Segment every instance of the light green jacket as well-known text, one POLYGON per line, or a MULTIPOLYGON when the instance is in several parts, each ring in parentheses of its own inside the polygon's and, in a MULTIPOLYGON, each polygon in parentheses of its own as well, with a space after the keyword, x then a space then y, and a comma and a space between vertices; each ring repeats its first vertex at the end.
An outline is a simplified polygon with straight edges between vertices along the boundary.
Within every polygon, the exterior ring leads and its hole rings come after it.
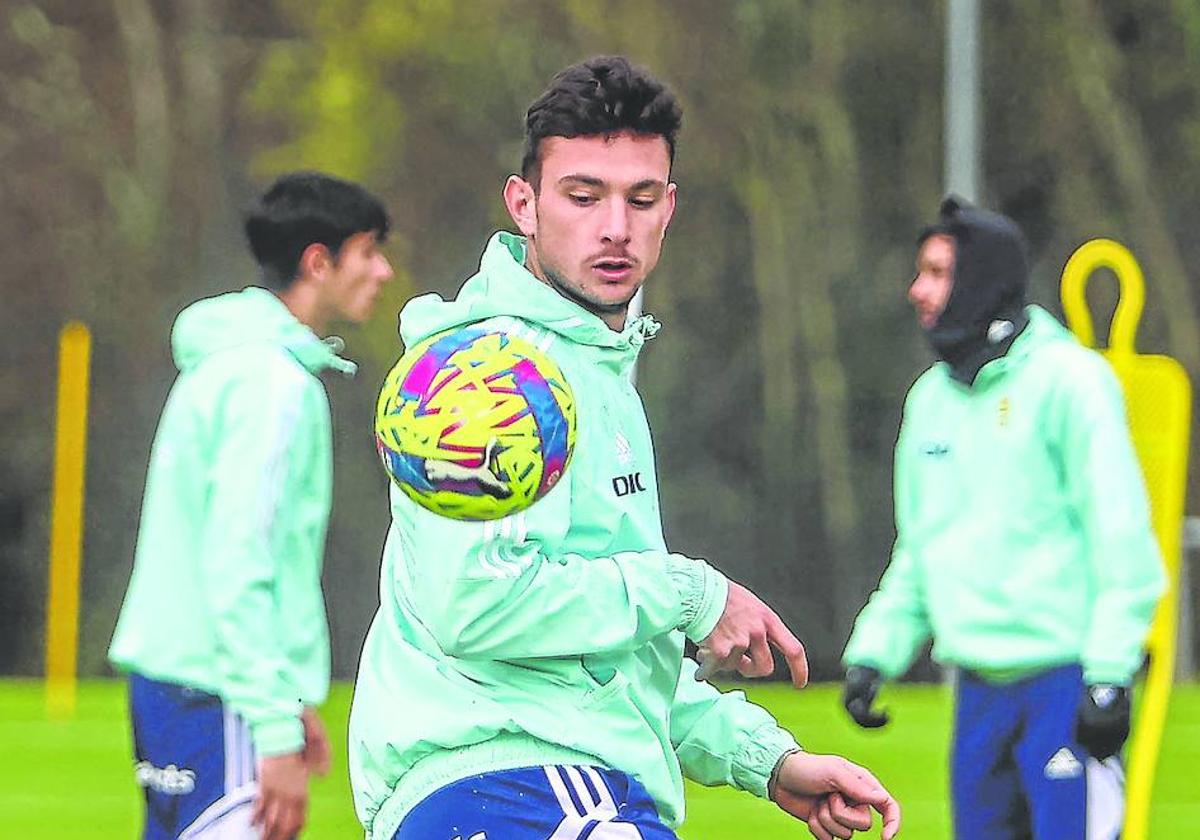
POLYGON ((905 672, 923 642, 934 637, 934 658, 1002 682, 1064 663, 1082 663, 1086 682, 1128 683, 1140 662, 1143 642, 1165 579, 1151 527, 1143 478, 1129 438, 1120 386, 1102 356, 1084 348, 1044 309, 1029 307, 1030 323, 1004 356, 985 365, 970 389, 952 379, 944 362, 935 364, 910 389, 896 451, 895 502, 897 537, 890 566, 858 619, 844 656, 845 663, 872 665, 890 678, 905 672))
POLYGON ((355 366, 334 354, 341 344, 321 341, 266 289, 252 287, 195 303, 179 315, 172 333, 173 354, 180 372, 164 408, 151 453, 133 573, 109 653, 112 662, 121 669, 217 694, 248 722, 259 755, 290 753, 303 747, 301 705, 321 703, 329 685, 329 640, 320 577, 331 494, 331 440, 329 408, 324 387, 315 374, 328 367, 352 374, 355 366))
POLYGON ((481 321, 529 339, 554 358, 572 387, 577 405, 577 445, 563 481, 527 511, 492 523, 460 522, 433 515, 392 489, 392 523, 382 557, 381 603, 364 644, 350 720, 350 767, 356 807, 371 837, 390 839, 409 808, 449 781, 477 773, 556 763, 583 763, 618 769, 636 777, 652 795, 664 819, 675 825, 683 820, 683 775, 706 784, 729 784, 763 796, 771 769, 795 740, 737 692, 723 694, 694 678, 695 664, 683 657, 684 638, 705 639, 723 612, 728 582, 704 562, 668 552, 663 539, 650 430, 630 374, 641 346, 658 328, 645 316, 619 333, 524 270, 524 239, 501 232, 489 241, 479 273, 466 282, 454 302, 429 295, 411 301, 400 317, 405 345, 455 326, 481 321), (644 491, 618 494, 637 485, 644 491))

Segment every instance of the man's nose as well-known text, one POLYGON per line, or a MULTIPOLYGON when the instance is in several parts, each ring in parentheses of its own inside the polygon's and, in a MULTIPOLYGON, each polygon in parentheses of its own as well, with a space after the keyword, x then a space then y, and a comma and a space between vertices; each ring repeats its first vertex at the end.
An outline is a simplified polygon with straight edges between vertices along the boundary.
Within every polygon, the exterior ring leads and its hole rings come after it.
POLYGON ((907 291, 907 297, 910 303, 916 304, 922 297, 923 288, 922 279, 922 275, 918 274, 911 282, 907 291))
POLYGON ((623 244, 629 242, 629 208, 625 200, 615 199, 609 203, 604 219, 604 225, 601 235, 605 241, 623 244))

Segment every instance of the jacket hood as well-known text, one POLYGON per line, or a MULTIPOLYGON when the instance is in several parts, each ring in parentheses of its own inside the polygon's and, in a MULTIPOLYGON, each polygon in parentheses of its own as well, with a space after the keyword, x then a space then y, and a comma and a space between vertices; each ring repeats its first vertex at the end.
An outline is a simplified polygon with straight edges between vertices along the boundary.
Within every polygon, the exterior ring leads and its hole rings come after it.
POLYGON ((179 371, 191 369, 207 357, 219 352, 251 344, 268 343, 284 348, 313 374, 327 368, 333 368, 346 375, 353 375, 357 368, 354 363, 338 356, 345 343, 336 336, 321 340, 306 326, 300 322, 274 294, 263 288, 251 286, 239 292, 233 292, 201 300, 185 308, 176 319, 172 332, 172 353, 179 371))
POLYGON ((938 356, 949 364, 956 379, 970 385, 984 364, 1003 355, 1026 324, 1024 313, 1029 274, 1027 242, 1017 225, 1005 216, 974 207, 956 196, 949 196, 942 203, 938 222, 921 233, 919 243, 938 233, 952 237, 956 245, 953 286, 945 307, 934 326, 927 330, 927 336, 938 356))
POLYGON ((651 316, 645 315, 633 320, 620 332, 612 330, 597 316, 564 297, 525 269, 526 239, 507 232, 498 232, 491 237, 482 256, 479 271, 464 283, 456 298, 448 301, 433 293, 413 298, 399 314, 399 335, 407 348, 437 333, 498 316, 511 316, 542 327, 576 343, 636 353, 643 343, 657 333, 660 325, 651 316))

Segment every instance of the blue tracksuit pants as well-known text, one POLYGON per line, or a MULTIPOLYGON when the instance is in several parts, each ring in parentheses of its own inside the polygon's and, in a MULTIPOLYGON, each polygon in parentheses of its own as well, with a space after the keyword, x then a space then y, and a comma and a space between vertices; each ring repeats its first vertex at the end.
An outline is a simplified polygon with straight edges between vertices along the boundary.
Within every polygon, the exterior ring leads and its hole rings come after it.
POLYGON ((622 772, 599 767, 549 765, 478 774, 449 784, 420 801, 404 819, 393 840, 593 840, 675 840, 676 836, 660 819, 652 799, 640 783, 622 772))
POLYGON ((131 674, 129 682, 135 757, 134 773, 145 799, 145 821, 142 840, 238 840, 258 837, 260 832, 249 824, 252 805, 257 794, 256 759, 247 725, 215 696, 195 689, 131 674))
POLYGON ((994 684, 964 670, 958 681, 951 774, 955 836, 961 840, 1114 840, 1118 837, 1122 813, 1123 779, 1119 761, 1097 762, 1073 739, 1076 712, 1083 688, 1080 667, 1073 665, 1051 669, 1013 683, 994 684))

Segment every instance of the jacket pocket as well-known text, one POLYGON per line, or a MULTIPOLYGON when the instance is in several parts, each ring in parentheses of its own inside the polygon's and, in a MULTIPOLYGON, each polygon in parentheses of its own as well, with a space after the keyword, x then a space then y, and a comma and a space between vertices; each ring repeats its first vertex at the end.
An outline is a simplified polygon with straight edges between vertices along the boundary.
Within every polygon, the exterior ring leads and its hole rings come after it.
POLYGON ((583 696, 580 706, 581 709, 590 709, 596 706, 607 702, 616 696, 626 693, 628 686, 628 679, 619 672, 614 670, 608 680, 603 683, 598 682, 585 668, 590 686, 583 696))
POLYGON ((608 684, 618 672, 616 667, 602 656, 584 655, 579 658, 580 666, 594 687, 601 687, 608 684))

